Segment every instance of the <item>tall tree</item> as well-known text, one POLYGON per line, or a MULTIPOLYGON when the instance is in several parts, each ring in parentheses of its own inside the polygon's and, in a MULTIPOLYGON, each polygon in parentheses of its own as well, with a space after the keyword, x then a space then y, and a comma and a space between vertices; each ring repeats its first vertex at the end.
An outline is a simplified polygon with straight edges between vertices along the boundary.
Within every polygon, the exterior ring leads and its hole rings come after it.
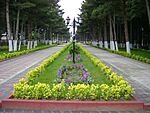
POLYGON ((11 32, 10 23, 9 10, 9 6, 10 0, 6 0, 6 15, 7 29, 8 36, 9 44, 9 51, 13 51, 13 45, 11 36, 11 32))
POLYGON ((150 27, 150 12, 149 1, 147 0, 145 0, 146 4, 147 12, 148 13, 149 25, 150 27))

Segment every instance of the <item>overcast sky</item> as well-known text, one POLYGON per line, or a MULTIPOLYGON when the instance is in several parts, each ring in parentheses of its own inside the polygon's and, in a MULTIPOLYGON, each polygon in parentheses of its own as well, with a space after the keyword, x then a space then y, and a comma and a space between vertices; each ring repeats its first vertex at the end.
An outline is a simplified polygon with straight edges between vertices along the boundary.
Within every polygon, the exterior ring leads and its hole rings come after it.
POLYGON ((61 9, 64 9, 65 15, 64 13, 64 17, 63 15, 64 19, 66 19, 68 15, 70 17, 71 21, 72 21, 75 16, 76 18, 78 13, 79 15, 80 11, 79 8, 81 8, 81 3, 84 1, 82 0, 60 0, 59 5, 61 5, 61 9))

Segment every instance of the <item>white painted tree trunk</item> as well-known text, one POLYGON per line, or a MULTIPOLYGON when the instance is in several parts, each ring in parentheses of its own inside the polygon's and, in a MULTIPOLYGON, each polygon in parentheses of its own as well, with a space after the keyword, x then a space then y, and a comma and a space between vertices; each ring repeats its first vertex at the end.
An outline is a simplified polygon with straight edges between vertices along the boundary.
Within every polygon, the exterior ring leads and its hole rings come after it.
POLYGON ((23 41, 24 47, 26 44, 26 40, 23 41))
POLYGON ((30 49, 34 48, 33 47, 33 41, 30 41, 30 49))
POLYGON ((107 48, 108 48, 108 42, 106 41, 104 41, 104 47, 107 48))
POLYGON ((13 51, 13 41, 11 40, 7 41, 9 42, 9 52, 13 51))
POLYGON ((53 41, 49 40, 49 44, 52 44, 52 42, 53 41))
POLYGON ((98 43, 100 44, 100 48, 103 48, 103 42, 101 41, 98 43))
POLYGON ((20 39, 19 44, 18 51, 22 50, 21 49, 21 41, 20 39))
POLYGON ((94 41, 93 40, 92 45, 96 46, 98 44, 96 43, 98 42, 94 41))
POLYGON ((133 44, 130 44, 130 48, 133 48, 133 44))
POLYGON ((123 48, 123 43, 120 43, 120 47, 123 48))
POLYGON ((109 18, 110 22, 109 21, 110 27, 110 48, 111 50, 115 50, 114 42, 113 37, 113 33, 112 29, 113 31, 112 26, 112 18, 110 14, 109 18))
POLYGON ((114 41, 110 41, 110 48, 111 50, 115 50, 115 46, 114 41))
POLYGON ((29 51, 30 47, 30 41, 28 41, 27 44, 27 48, 29 51))
POLYGON ((15 52, 16 50, 17 52, 17 40, 13 40, 13 44, 14 48, 13 46, 15 52))
POLYGON ((38 47, 37 46, 37 40, 35 40, 34 43, 34 48, 38 47))
POLYGON ((115 42, 115 47, 118 52, 118 44, 116 40, 115 42))
POLYGON ((45 40, 45 44, 47 45, 48 44, 48 40, 45 40))
POLYGON ((126 42, 126 49, 127 53, 131 53, 130 48, 130 43, 128 42, 126 42))

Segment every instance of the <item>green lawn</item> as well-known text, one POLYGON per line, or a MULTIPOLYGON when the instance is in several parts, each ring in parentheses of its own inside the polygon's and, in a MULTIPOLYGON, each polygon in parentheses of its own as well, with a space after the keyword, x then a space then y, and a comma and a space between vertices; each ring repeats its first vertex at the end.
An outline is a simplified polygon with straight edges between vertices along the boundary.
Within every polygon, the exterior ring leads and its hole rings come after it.
MULTIPOLYGON (((138 49, 131 49, 131 53, 137 55, 150 59, 150 52, 145 50, 145 51, 138 49)), ((125 48, 119 48, 119 51, 125 51, 125 48)))
MULTIPOLYGON (((51 64, 47 67, 45 71, 41 73, 41 74, 38 78, 37 77, 33 83, 35 84, 39 82, 43 83, 47 83, 51 85, 55 82, 54 81, 56 78, 57 73, 59 68, 65 65, 68 65, 73 63, 70 61, 65 60, 66 55, 68 54, 68 50, 66 51, 61 55, 51 64)), ((82 60, 80 62, 76 62, 76 64, 83 64, 88 70, 88 71, 93 79, 94 79, 94 83, 97 84, 112 84, 107 78, 101 70, 92 63, 88 57, 86 57, 82 52, 80 53, 81 55, 82 60)))

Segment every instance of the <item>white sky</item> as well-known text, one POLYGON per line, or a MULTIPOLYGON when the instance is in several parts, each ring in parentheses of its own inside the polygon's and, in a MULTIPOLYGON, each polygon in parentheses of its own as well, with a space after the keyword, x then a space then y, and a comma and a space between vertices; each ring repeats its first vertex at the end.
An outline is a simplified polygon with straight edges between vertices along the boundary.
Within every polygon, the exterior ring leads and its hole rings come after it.
POLYGON ((73 19, 73 18, 79 16, 76 14, 80 14, 80 12, 79 8, 81 8, 81 3, 84 1, 82 0, 60 0, 59 4, 61 7, 61 9, 64 9, 65 14, 63 15, 64 19, 66 19, 68 15, 71 20, 72 23, 73 19))

